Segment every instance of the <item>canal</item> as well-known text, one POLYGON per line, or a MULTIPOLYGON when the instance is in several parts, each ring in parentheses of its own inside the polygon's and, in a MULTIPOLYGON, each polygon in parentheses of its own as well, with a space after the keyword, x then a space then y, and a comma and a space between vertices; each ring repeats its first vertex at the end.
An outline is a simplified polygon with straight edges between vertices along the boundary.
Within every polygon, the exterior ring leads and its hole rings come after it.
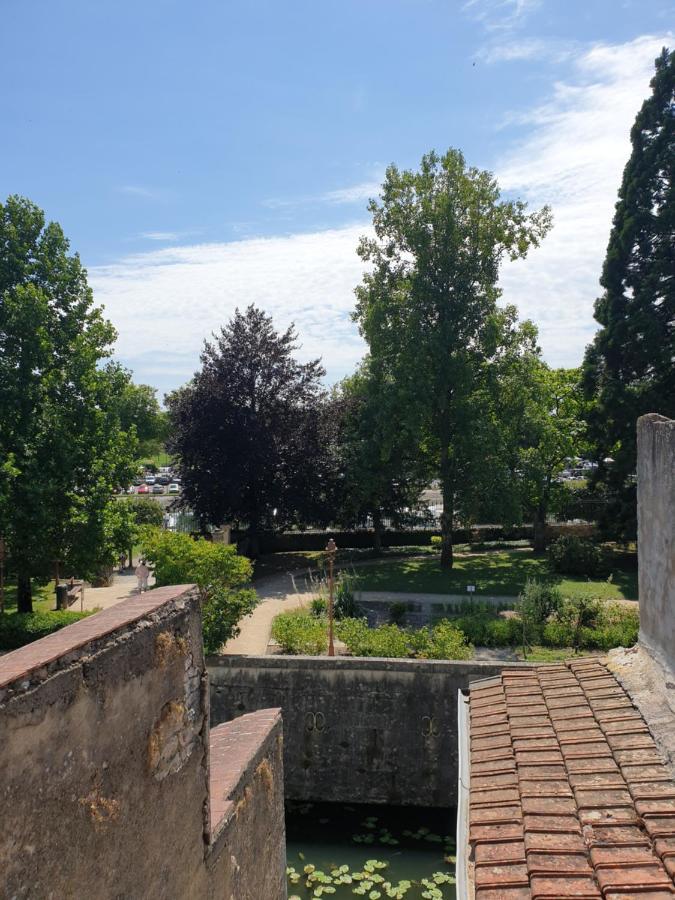
POLYGON ((340 900, 361 896, 374 900, 389 898, 411 900, 455 900, 455 811, 450 809, 382 806, 378 805, 305 803, 288 801, 286 807, 288 896, 302 900, 325 897, 340 900))

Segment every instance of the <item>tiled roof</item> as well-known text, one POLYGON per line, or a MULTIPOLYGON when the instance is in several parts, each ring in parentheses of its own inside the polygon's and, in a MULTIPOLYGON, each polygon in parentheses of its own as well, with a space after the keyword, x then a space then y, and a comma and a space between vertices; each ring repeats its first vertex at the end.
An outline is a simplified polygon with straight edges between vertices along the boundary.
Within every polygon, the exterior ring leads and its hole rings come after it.
POLYGON ((642 717, 613 675, 596 659, 559 664, 505 669, 501 675, 470 688, 470 795, 469 832, 477 900, 552 900, 558 898, 621 900, 657 900, 675 897, 675 786, 642 717))

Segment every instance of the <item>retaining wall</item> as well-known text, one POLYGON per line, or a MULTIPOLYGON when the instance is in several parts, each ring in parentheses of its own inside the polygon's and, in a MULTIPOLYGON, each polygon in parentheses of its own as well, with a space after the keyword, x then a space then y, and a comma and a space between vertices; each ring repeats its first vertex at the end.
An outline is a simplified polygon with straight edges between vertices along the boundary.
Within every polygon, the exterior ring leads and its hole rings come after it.
POLYGON ((509 664, 500 663, 310 657, 264 657, 220 656, 207 658, 211 690, 211 716, 213 723, 231 720, 244 713, 269 706, 281 707, 284 724, 284 775, 287 799, 453 807, 457 793, 457 691, 468 687, 470 681, 496 674, 509 664))

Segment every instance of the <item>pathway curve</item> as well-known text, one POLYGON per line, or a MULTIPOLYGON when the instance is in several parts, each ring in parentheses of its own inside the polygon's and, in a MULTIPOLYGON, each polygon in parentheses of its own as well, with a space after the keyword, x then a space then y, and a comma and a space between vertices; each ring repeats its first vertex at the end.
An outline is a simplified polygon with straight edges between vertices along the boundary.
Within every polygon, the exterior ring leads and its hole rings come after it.
MULTIPOLYGON (((129 597, 138 595, 137 579, 133 572, 126 572, 122 574, 116 572, 113 576, 113 583, 109 586, 96 588, 86 587, 84 591, 84 600, 82 605, 79 599, 70 606, 70 610, 75 611, 82 609, 86 611, 100 610, 113 606, 129 597)), ((149 587, 154 586, 154 577, 151 573, 149 580, 149 587)))

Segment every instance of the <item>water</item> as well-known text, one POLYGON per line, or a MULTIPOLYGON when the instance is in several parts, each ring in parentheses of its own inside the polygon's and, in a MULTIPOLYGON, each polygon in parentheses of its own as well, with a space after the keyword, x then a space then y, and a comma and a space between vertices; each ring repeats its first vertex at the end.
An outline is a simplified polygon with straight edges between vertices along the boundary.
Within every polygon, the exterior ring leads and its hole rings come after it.
POLYGON ((306 900, 317 897, 338 900, 352 900, 356 894, 373 900, 403 897, 407 900, 454 900, 455 840, 455 811, 409 807, 296 803, 288 802, 286 810, 287 865, 296 872, 289 875, 288 888, 289 898, 296 897, 306 900), (452 877, 452 883, 442 883, 440 878, 434 879, 436 873, 452 877), (388 865, 382 868, 373 865, 373 860, 388 865), (341 876, 351 879, 351 883, 340 883, 341 876), (305 866, 315 870, 305 873, 305 866), (317 873, 323 873, 324 881, 317 873))

